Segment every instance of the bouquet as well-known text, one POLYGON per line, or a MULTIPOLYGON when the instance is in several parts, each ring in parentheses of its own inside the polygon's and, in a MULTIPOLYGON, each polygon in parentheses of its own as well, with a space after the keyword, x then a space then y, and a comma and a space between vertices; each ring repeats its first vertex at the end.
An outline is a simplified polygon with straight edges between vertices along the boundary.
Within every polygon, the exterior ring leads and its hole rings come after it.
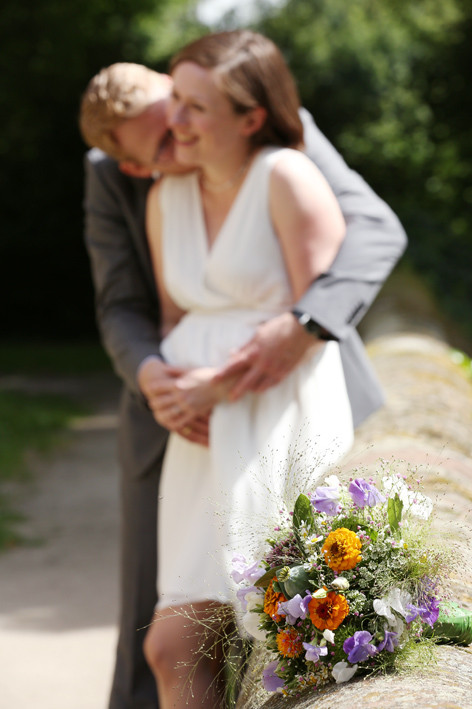
MULTIPOLYGON (((281 510, 281 519, 267 545, 263 557, 250 564, 239 554, 233 558, 233 579, 242 586, 237 593, 243 611, 242 624, 251 637, 263 642, 272 659, 262 671, 263 686, 267 691, 293 695, 308 686, 318 688, 330 682, 346 682, 356 674, 399 669, 402 658, 408 662, 416 651, 432 648, 441 603, 447 602, 444 579, 450 557, 447 548, 438 549, 432 546, 429 521, 432 509, 431 500, 413 488, 400 475, 385 475, 380 482, 358 478, 344 485, 333 474, 311 493, 299 495, 292 511, 281 510)), ((424 663, 430 661, 430 652, 424 663)))

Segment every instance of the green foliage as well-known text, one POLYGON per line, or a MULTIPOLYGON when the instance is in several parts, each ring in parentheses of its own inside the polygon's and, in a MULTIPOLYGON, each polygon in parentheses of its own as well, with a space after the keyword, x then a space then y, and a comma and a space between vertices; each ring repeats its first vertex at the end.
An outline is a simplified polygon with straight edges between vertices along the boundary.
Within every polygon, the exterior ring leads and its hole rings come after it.
MULTIPOLYGON (((471 62, 472 4, 456 0, 356 0, 289 0, 278 7, 259 1, 262 17, 257 27, 281 47, 297 79, 303 104, 312 112, 320 126, 348 160, 398 213, 411 239, 407 257, 439 295, 443 306, 472 333, 469 308, 472 297, 472 251, 468 245, 472 222, 472 128, 470 120, 472 99, 467 72, 471 62)), ((0 138, 2 235, 0 246, 1 301, 9 304, 2 321, 3 335, 22 337, 29 335, 76 339, 94 333, 93 297, 87 258, 82 243, 82 157, 85 150, 77 129, 78 100, 89 79, 102 67, 119 60, 143 62, 165 71, 170 56, 186 42, 209 30, 196 20, 196 0, 69 0, 39 0, 29 4, 5 0, 0 11, 0 108, 3 120, 0 138)), ((234 16, 229 13, 219 26, 234 27, 234 16)))
POLYGON ((284 567, 281 566, 279 567, 272 567, 257 580, 254 582, 254 586, 266 589, 274 578, 274 574, 280 569, 284 567))
POLYGON ((413 3, 402 0, 360 0, 354 4, 340 0, 290 0, 280 10, 270 13, 258 26, 282 48, 297 79, 302 101, 313 114, 322 129, 338 147, 351 165, 361 173, 398 213, 410 237, 409 257, 416 268, 425 274, 450 313, 472 332, 468 310, 472 295, 472 252, 469 247, 469 233, 472 227, 471 191, 472 156, 471 99, 466 71, 471 62, 472 5, 455 0, 423 0, 413 3))
POLYGON ((397 493, 394 497, 389 498, 388 503, 387 511, 389 524, 392 531, 394 533, 398 532, 402 514, 403 503, 397 493))
POLYGON ((82 159, 85 149, 77 127, 79 100, 90 78, 103 67, 117 61, 144 61, 149 39, 141 27, 142 17, 152 14, 157 25, 167 7, 179 5, 172 0, 43 0, 27 3, 4 0, 0 13, 0 38, 2 49, 0 64, 0 111, 3 119, 0 137, 2 238, 0 245, 0 277, 2 302, 12 304, 4 313, 2 323, 4 335, 23 337, 27 334, 73 339, 94 333, 93 297, 88 262, 83 245, 82 185, 83 181, 82 159))
POLYGON ((50 343, 38 342, 26 344, 18 342, 0 343, 0 372, 2 376, 9 375, 70 375, 78 375, 111 371, 110 362, 103 349, 100 345, 93 343, 50 343))
POLYGON ((309 531, 313 531, 314 522, 312 505, 308 497, 304 494, 300 494, 297 499, 294 507, 293 524, 295 534, 299 533, 302 525, 309 531))
POLYGON ((459 366, 464 373, 467 378, 472 378, 472 359, 462 351, 457 350, 453 349, 455 350, 451 350, 451 358, 453 362, 459 366))
POLYGON ((58 435, 66 426, 71 417, 81 412, 80 406, 63 397, 46 395, 28 395, 20 392, 0 391, 0 550, 19 542, 20 538, 16 530, 17 523, 23 518, 13 510, 8 496, 2 489, 7 481, 27 480, 29 472, 27 457, 33 452, 46 453, 50 450, 58 435))
POLYGON ((20 392, 2 391, 0 395, 0 476, 3 480, 15 478, 19 475, 25 475, 27 470, 25 454, 28 450, 46 452, 50 450, 55 434, 64 427, 71 417, 79 412, 80 407, 63 397, 48 395, 31 395, 20 392))
POLYGON ((209 30, 196 19, 196 0, 176 0, 171 4, 166 5, 158 17, 153 13, 144 14, 137 22, 138 29, 146 39, 146 46, 144 60, 148 65, 160 67, 162 71, 167 71, 169 59, 179 49, 189 42, 205 33, 209 30))

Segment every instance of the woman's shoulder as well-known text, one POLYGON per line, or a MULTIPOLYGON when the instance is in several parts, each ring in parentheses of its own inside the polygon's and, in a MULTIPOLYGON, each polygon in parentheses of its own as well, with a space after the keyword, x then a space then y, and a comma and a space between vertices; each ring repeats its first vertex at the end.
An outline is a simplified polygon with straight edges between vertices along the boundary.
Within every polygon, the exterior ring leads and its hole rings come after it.
POLYGON ((312 162, 303 151, 297 149, 285 147, 272 147, 268 149, 267 159, 272 163, 274 169, 282 173, 285 171, 293 169, 302 169, 314 164, 312 162))
POLYGON ((295 149, 270 145, 261 148, 256 159, 260 165, 260 169, 265 171, 271 175, 277 175, 282 177, 301 169, 312 163, 303 152, 295 149))
POLYGON ((318 181, 321 174, 313 162, 302 151, 288 148, 280 148, 275 150, 268 156, 271 163, 271 184, 274 188, 282 190, 288 190, 306 182, 318 181))

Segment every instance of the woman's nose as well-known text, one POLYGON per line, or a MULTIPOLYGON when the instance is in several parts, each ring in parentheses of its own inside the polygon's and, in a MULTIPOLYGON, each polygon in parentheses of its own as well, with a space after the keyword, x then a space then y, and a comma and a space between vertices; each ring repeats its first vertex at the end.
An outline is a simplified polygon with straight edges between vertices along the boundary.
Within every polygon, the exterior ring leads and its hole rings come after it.
POLYGON ((169 127, 180 125, 187 123, 187 111, 183 105, 177 105, 173 107, 170 113, 169 120, 169 127))

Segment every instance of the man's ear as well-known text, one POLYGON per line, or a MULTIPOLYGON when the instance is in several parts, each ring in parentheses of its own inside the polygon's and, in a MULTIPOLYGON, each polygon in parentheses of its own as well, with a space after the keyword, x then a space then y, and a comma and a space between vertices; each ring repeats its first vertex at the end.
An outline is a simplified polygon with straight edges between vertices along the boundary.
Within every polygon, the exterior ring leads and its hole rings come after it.
POLYGON ((120 171, 126 175, 133 177, 142 178, 148 178, 152 176, 153 171, 151 168, 142 166, 132 161, 119 161, 118 165, 120 171))
POLYGON ((266 120, 267 116, 267 110, 261 106, 257 106, 245 114, 245 120, 243 124, 242 133, 246 138, 258 132, 263 126, 266 120))

